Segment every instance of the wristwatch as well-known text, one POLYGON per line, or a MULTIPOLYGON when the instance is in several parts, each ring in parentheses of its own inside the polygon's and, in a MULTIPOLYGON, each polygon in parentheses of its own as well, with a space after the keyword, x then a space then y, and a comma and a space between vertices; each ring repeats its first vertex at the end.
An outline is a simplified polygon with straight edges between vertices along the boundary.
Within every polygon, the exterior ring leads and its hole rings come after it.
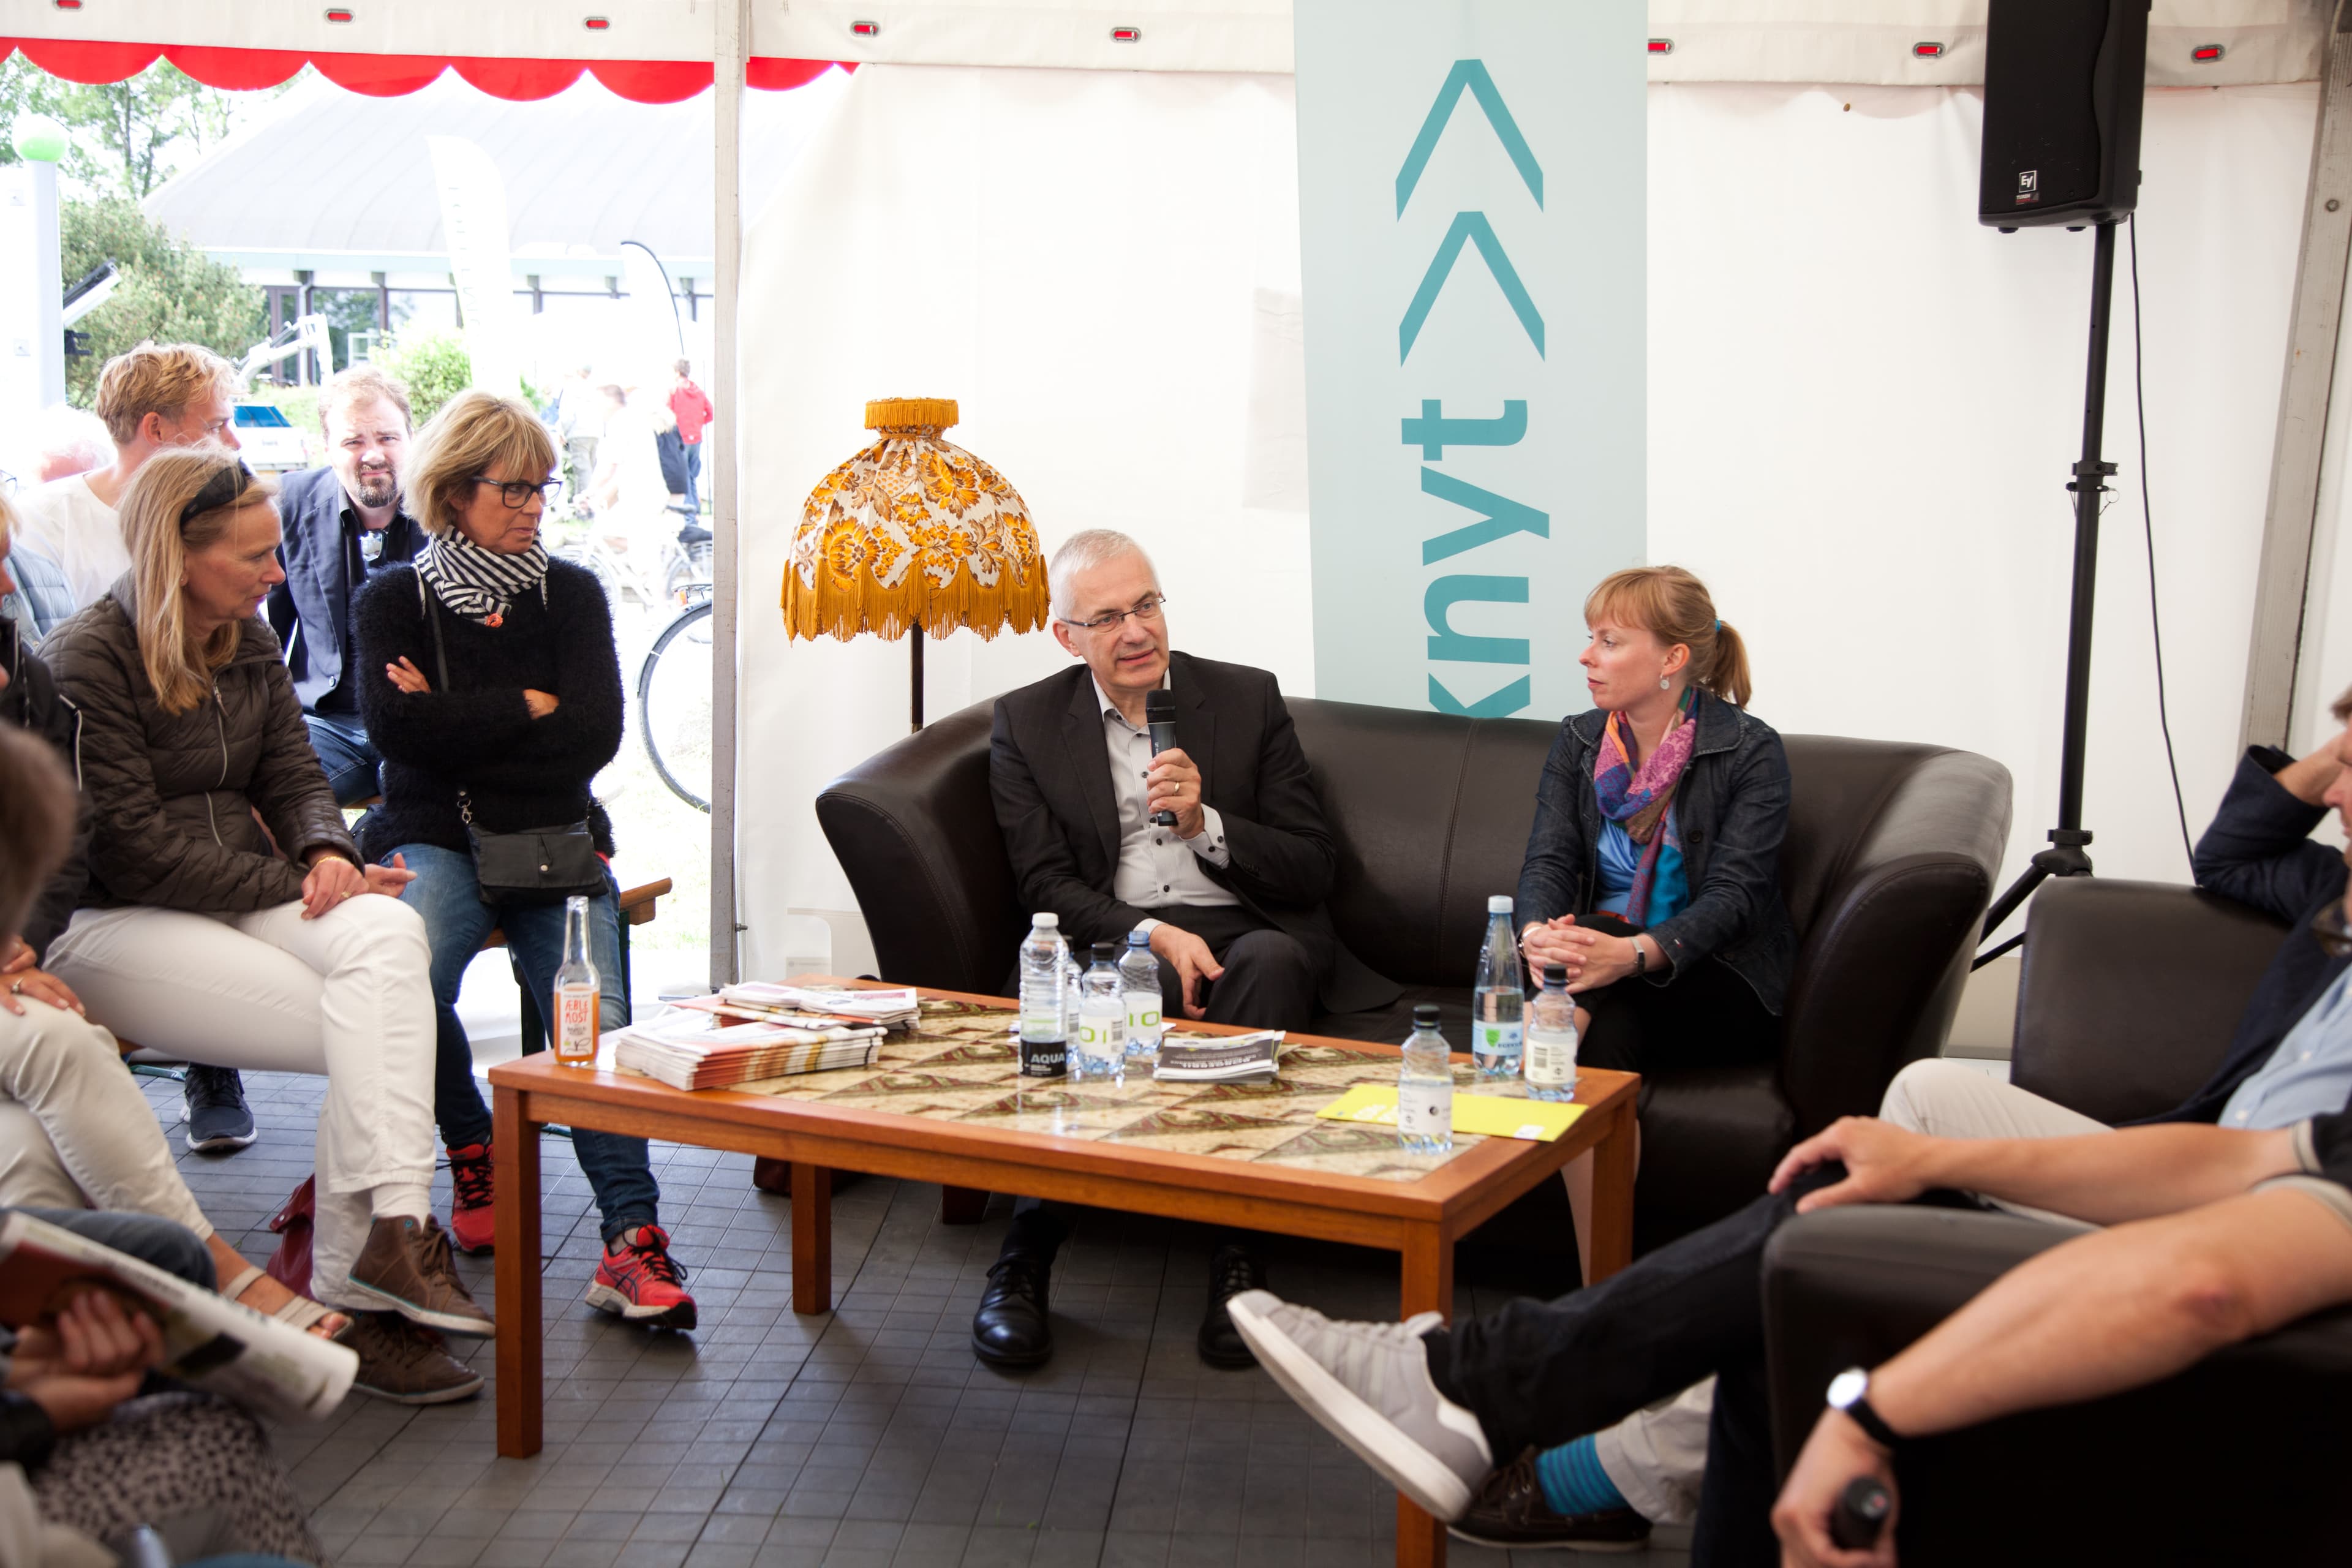
POLYGON ((1640 946, 1638 934, 1631 940, 1634 956, 1634 966, 1632 977, 1637 979, 1643 978, 1646 967, 1646 952, 1640 946))
POLYGON ((1891 1451, 1899 1447, 1905 1440, 1890 1427, 1866 1400, 1870 1373, 1857 1366, 1836 1374, 1828 1386, 1826 1403, 1855 1422, 1873 1441, 1891 1451))

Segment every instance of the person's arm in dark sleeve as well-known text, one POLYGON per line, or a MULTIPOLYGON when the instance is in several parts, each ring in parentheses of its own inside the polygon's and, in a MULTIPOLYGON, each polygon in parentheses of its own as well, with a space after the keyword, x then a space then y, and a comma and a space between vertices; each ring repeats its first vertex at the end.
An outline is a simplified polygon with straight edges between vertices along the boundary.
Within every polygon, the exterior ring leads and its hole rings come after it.
POLYGON ((1245 817, 1220 806, 1218 812, 1229 858, 1225 873, 1237 889, 1265 900, 1300 908, 1319 904, 1328 897, 1336 874, 1338 853, 1294 725, 1277 686, 1270 679, 1264 684, 1263 740, 1258 773, 1257 818, 1245 817))
POLYGON ((443 773, 503 759, 523 742, 533 721, 520 686, 476 690, 442 691, 430 631, 420 608, 413 567, 380 571, 360 596, 353 614, 361 715, 370 738, 384 758, 443 773), (406 657, 435 689, 422 693, 403 692, 387 679, 384 667, 406 657))
POLYGON ((2309 836, 2326 814, 2318 799, 2335 777, 2333 739, 2318 752, 2298 762, 2273 747, 2252 747, 2242 758, 2215 817, 2195 847, 2193 871, 2197 885, 2289 921, 2298 919, 2318 900, 2343 888, 2347 870, 2341 854, 2311 841, 2309 836))
POLYGON ((1044 797, 1012 731, 1003 702, 997 703, 991 740, 989 775, 992 798, 1024 910, 1031 913, 1051 911, 1058 917, 1063 935, 1075 950, 1083 944, 1121 939, 1148 917, 1143 910, 1093 889, 1079 875, 1077 862, 1044 797))
POLYGON ((1574 911, 1587 856, 1578 791, 1591 789, 1591 781, 1575 777, 1569 760, 1574 750, 1568 723, 1563 721, 1538 779, 1536 812, 1515 897, 1513 920, 1520 931, 1574 911))
POLYGON ((618 753, 625 731, 625 704, 608 602, 600 587, 565 595, 565 616, 560 624, 555 710, 532 721, 519 742, 502 755, 486 758, 472 776, 485 789, 543 790, 551 777, 576 778, 584 784, 618 753))
POLYGON ((1731 782, 1725 815, 1707 860, 1704 879, 1683 911, 1647 931, 1668 960, 1671 969, 1656 982, 1666 984, 1688 965, 1724 949, 1759 926, 1769 900, 1778 898, 1778 868, 1790 810, 1790 783, 1784 745, 1777 734, 1767 734, 1763 742, 1749 749, 1731 782))

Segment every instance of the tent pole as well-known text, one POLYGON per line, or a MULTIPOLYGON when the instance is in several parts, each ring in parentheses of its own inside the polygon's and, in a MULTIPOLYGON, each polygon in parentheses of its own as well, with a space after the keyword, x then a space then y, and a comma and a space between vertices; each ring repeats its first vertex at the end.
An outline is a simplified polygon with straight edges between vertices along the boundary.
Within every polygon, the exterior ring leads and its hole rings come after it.
POLYGON ((2336 4, 2326 47, 2261 551, 2240 744, 2289 745, 2333 380, 2347 286, 2347 255, 2352 255, 2352 2, 2336 4))
POLYGON ((713 477, 712 757, 710 830, 709 979, 715 990, 739 980, 740 931, 736 886, 738 689, 738 458, 742 402, 738 374, 738 299, 740 271, 740 114, 751 27, 751 0, 720 0, 715 9, 714 68, 714 356, 712 387, 718 405, 710 434, 713 477))

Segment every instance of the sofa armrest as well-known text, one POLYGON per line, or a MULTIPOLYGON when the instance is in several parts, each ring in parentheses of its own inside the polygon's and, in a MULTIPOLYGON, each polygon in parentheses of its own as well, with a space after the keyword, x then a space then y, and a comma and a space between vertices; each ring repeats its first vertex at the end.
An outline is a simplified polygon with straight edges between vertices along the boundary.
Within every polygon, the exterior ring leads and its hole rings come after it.
POLYGON ((2040 889, 2030 906, 2012 1047, 2011 1083, 2110 1124, 2162 1113, 2183 1101, 2205 1082, 2223 1057, 2240 1016, 2286 932, 2283 923, 2236 901, 2183 885, 2082 878, 2050 881, 2040 889))
POLYGON ((1783 1087, 1796 1112, 1796 1136, 1808 1136, 1841 1115, 1874 1113, 1889 1080, 1907 1062, 1939 1051, 1955 1010, 2008 833, 2011 807, 2010 774, 2000 763, 1971 752, 1925 749, 1870 808, 1865 829, 1844 865, 1823 868, 1821 894, 1806 930, 1784 1016, 1783 1087))
MULTIPOLYGON (((2343 1542, 2328 1499, 2340 1480, 2340 1408, 2352 1389, 2352 1310, 2333 1310, 2218 1352, 2172 1378, 2105 1399, 2028 1412, 1907 1445, 1898 1459, 1900 1560, 1908 1567, 2149 1562, 2339 1562, 2343 1542), (2197 1493, 2227 1506, 2151 1506, 2150 1481, 2184 1475, 2184 1457, 2194 1455, 2197 1493)), ((1765 1258, 1764 1310, 1776 1458, 1784 1475, 1818 1418, 1829 1379, 1850 1365, 1874 1366, 1893 1356, 2012 1268, 2074 1234, 2063 1226, 1980 1211, 1910 1205, 1843 1207, 1794 1219, 1777 1232, 1765 1258)))
POLYGON ((855 892, 872 940, 881 977, 894 983, 997 994, 1011 973, 1025 926, 988 787, 988 746, 993 702, 982 702, 961 710, 892 745, 829 784, 816 797, 817 817, 855 892))

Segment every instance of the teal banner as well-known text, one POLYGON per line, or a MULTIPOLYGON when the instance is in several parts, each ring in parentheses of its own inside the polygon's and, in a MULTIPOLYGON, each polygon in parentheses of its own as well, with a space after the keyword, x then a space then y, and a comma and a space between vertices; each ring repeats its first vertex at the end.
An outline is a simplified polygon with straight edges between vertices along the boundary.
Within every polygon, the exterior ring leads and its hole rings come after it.
POLYGON ((1317 695, 1330 699, 1479 716, 1553 718, 1589 707, 1579 667, 1583 595, 1606 573, 1643 559, 1645 530, 1645 7, 1622 0, 1295 0, 1317 695))

